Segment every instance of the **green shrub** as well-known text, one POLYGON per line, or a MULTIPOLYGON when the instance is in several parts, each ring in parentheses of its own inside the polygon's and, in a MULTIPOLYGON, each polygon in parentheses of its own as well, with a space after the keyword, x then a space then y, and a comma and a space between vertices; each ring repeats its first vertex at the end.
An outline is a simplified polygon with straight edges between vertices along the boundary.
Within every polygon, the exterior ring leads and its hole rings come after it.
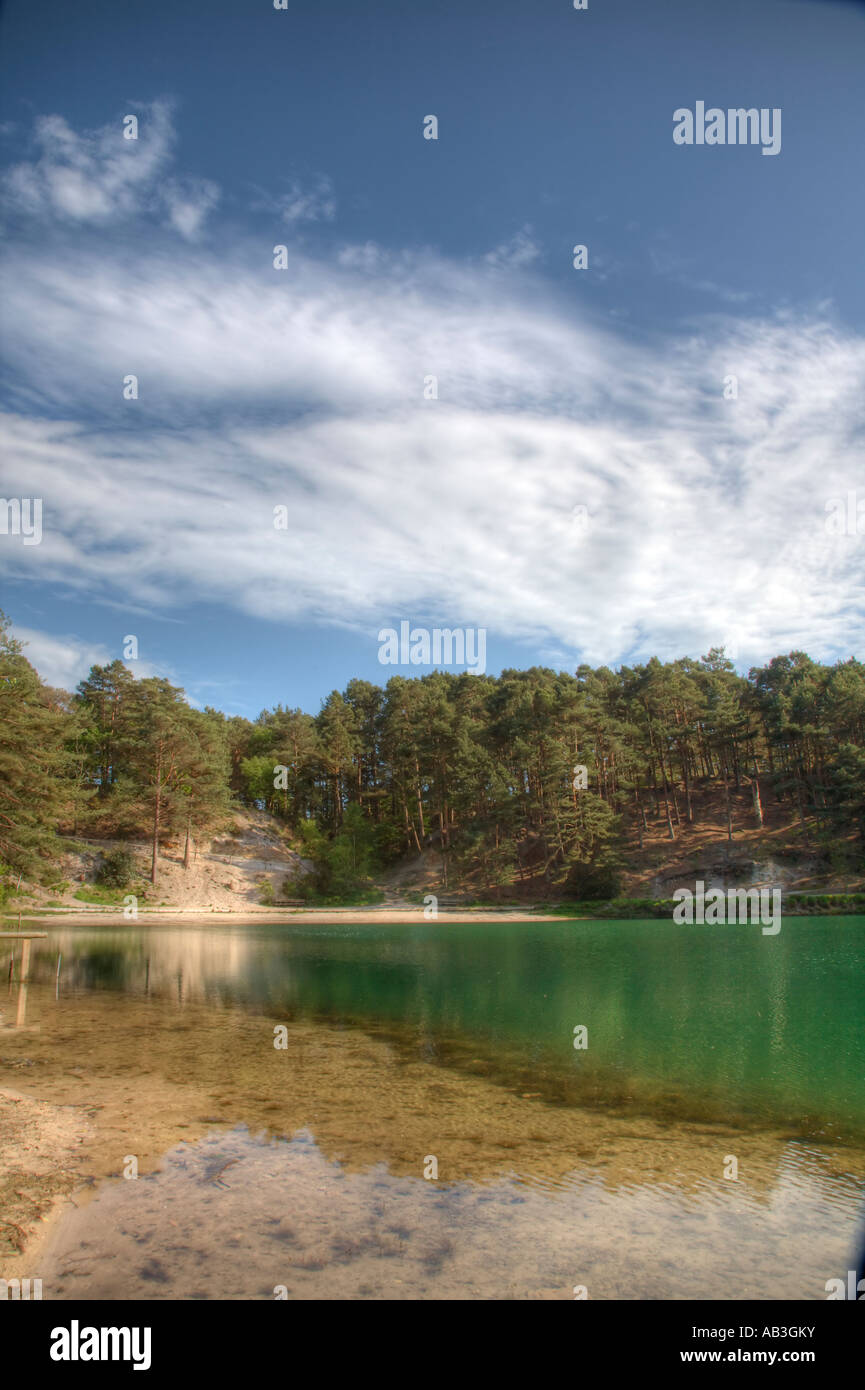
POLYGON ((608 900, 616 898, 621 890, 621 870, 618 863, 611 857, 604 860, 571 860, 564 888, 567 893, 580 900, 608 900))
POLYGON ((106 852, 95 876, 96 883, 107 888, 121 888, 127 886, 136 872, 132 855, 127 849, 120 848, 106 852))
POLYGON ((120 906, 123 902, 125 890, 96 885, 85 885, 76 891, 74 895, 75 899, 87 903, 111 906, 120 906))

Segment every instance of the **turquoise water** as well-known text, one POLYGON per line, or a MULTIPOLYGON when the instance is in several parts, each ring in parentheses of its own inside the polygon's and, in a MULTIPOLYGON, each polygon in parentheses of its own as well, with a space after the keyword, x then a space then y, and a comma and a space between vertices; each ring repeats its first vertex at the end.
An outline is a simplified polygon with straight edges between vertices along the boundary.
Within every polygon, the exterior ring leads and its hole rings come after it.
POLYGON ((0 1081, 85 1118, 90 1129, 74 1159, 81 1187, 37 1270, 52 1298, 269 1298, 278 1287, 291 1299, 571 1299, 578 1285, 592 1298, 816 1299, 856 1261, 865 1204, 865 918, 790 918, 773 938, 752 927, 679 927, 663 921, 311 926, 162 925, 57 930, 35 944, 30 986, 11 985, 0 994, 0 1081), (142 1165, 138 1182, 123 1180, 130 1155, 142 1165), (587 1031, 587 1048, 573 1047, 578 1027, 587 1031))
POLYGON ((499 1080, 521 1086, 528 1081, 563 1103, 641 1103, 682 1114, 723 1116, 797 1125, 805 1133, 857 1139, 865 1134, 865 917, 789 918, 777 937, 764 937, 755 926, 683 927, 660 921, 379 925, 168 928, 62 932, 36 954, 36 971, 49 978, 59 949, 63 951, 63 989, 174 993, 288 1018, 336 1020, 386 1034, 425 1058, 458 1064, 462 1052, 480 1053, 499 1080), (574 1050, 574 1027, 586 1027, 588 1047, 574 1050))

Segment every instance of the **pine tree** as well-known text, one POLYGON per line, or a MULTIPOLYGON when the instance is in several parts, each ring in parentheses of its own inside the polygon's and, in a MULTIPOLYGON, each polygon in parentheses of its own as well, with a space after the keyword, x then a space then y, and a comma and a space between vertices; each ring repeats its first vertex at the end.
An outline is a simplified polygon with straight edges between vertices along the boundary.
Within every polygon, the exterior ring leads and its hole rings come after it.
POLYGON ((71 803, 71 785, 66 779, 71 767, 64 743, 69 717, 64 694, 46 687, 24 656, 22 645, 9 633, 9 620, 0 612, 0 862, 17 876, 33 875, 48 867, 57 850, 56 825, 71 803))

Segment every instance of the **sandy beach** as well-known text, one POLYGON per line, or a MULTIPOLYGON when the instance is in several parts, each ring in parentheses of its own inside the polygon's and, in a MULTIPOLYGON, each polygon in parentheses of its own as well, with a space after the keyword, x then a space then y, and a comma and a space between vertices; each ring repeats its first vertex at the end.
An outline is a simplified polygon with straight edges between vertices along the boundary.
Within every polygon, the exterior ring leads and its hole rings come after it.
MULTIPOLYGON (((142 911, 134 921, 124 917, 122 911, 106 910, 52 910, 22 918, 22 931, 32 927, 107 926, 141 925, 179 922, 185 925, 201 926, 216 921, 220 923, 272 925, 276 924, 325 925, 351 924, 408 925, 424 923, 424 909, 395 909, 372 907, 346 908, 325 908, 309 910, 267 908, 251 906, 242 910, 187 908, 167 908, 142 911)), ((559 915, 514 908, 500 910, 441 910, 433 920, 444 925, 470 922, 527 922, 564 920, 559 915)))

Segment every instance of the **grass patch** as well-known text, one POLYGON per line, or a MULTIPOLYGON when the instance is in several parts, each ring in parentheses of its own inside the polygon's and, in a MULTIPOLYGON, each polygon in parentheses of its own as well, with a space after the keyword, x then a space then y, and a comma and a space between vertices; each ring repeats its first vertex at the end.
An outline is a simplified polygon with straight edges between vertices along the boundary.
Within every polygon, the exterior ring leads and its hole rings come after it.
MULTIPOLYGON (((621 898, 607 901, 584 901, 569 903, 561 903, 541 909, 546 915, 620 920, 639 919, 670 919, 677 904, 674 899, 629 899, 621 898)), ((787 915, 865 915, 865 892, 851 893, 802 893, 782 894, 782 910, 787 915)))
POLYGON ((87 885, 77 890, 73 896, 77 901, 101 905, 122 906, 124 899, 127 895, 129 890, 104 887, 99 885, 87 885))
MULTIPOLYGON (((304 907, 296 909, 301 912, 307 907, 344 907, 349 908, 361 906, 372 906, 381 904, 384 900, 384 892, 380 889, 371 887, 337 895, 326 895, 309 892, 304 899, 304 907)), ((276 901, 275 906, 281 905, 276 901)))
POLYGON ((676 904, 673 899, 660 899, 642 898, 636 899, 619 898, 611 900, 586 900, 560 903, 540 908, 543 914, 566 917, 587 917, 595 919, 617 919, 621 920, 654 918, 658 919, 671 918, 676 904))
POLYGON ((795 893, 784 896, 783 901, 784 910, 792 915, 856 915, 865 914, 865 891, 855 893, 795 893))

